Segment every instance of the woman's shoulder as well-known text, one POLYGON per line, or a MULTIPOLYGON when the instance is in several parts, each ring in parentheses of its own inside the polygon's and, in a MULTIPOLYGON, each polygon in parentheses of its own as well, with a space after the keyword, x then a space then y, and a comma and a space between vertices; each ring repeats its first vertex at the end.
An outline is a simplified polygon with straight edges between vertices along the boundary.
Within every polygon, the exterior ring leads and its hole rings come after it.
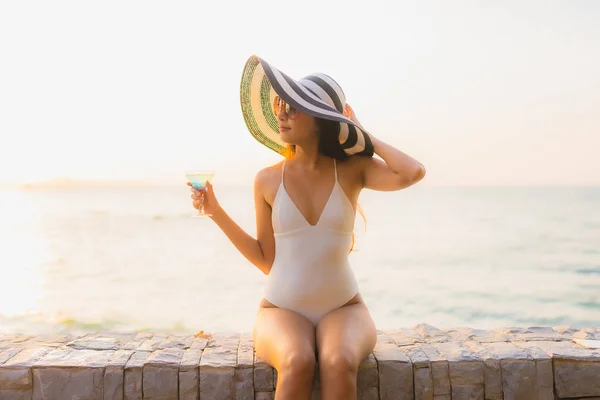
POLYGON ((269 184, 275 181, 280 181, 281 177, 282 166, 284 161, 283 160, 271 165, 267 166, 261 169, 256 173, 255 178, 255 184, 262 186, 262 185, 269 184))

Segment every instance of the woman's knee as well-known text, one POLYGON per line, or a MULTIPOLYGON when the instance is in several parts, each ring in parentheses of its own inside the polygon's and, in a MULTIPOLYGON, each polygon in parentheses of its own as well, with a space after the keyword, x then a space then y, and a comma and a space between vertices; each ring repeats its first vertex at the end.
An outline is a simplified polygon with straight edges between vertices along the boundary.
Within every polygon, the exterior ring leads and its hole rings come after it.
POLYGON ((356 356, 349 351, 339 350, 341 351, 327 352, 319 355, 319 369, 326 374, 358 374, 359 362, 356 358, 356 356))
POLYGON ((316 358, 313 349, 306 349, 302 350, 296 349, 285 354, 282 358, 278 369, 278 373, 287 376, 301 376, 308 375, 312 376, 316 367, 316 358))

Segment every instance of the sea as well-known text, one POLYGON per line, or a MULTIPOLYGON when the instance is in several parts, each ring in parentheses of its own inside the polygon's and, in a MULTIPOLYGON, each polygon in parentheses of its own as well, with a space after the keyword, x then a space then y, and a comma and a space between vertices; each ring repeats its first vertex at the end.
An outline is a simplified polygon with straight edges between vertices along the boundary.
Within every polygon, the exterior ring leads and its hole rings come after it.
MULTIPOLYGON (((0 332, 28 334, 86 333, 96 331, 144 331, 184 334, 192 332, 251 332, 267 275, 247 261, 210 218, 195 218, 188 186, 118 186, 10 188, 0 190, 0 332)), ((419 184, 396 192, 364 191, 358 199, 366 217, 357 216, 355 227, 355 250, 348 256, 361 292, 378 329, 392 330, 424 323, 442 329, 461 327, 491 329, 503 327, 568 326, 579 328, 600 326, 600 187, 474 187, 428 186, 419 184)), ((222 184, 214 190, 222 206, 243 229, 255 236, 255 223, 252 188, 222 184)))

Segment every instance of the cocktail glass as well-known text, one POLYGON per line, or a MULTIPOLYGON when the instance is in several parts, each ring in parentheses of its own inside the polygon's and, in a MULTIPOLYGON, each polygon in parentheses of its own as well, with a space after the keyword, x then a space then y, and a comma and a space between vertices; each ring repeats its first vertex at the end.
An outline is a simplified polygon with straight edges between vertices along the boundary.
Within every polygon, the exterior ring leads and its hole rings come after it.
MULTIPOLYGON (((204 190, 206 187, 206 182, 210 180, 214 177, 215 173, 213 170, 186 170, 186 176, 192 185, 196 190, 204 190)), ((204 204, 202 204, 199 209, 198 214, 195 214, 194 217, 202 217, 211 216, 211 214, 207 214, 204 210, 204 204)))

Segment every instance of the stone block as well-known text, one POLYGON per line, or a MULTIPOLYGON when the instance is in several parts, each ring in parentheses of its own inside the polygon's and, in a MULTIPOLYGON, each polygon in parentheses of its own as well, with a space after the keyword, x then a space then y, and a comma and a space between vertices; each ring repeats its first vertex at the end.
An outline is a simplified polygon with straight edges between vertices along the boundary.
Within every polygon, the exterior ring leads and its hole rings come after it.
POLYGON ((462 399, 460 398, 479 399, 483 400, 484 390, 484 365, 482 361, 449 361, 449 369, 450 381, 452 389, 452 398, 462 399))
POLYGON ((104 371, 103 388, 103 400, 123 400, 124 384, 124 368, 128 360, 134 354, 133 350, 117 350, 109 359, 104 371))
POLYGON ((254 353, 253 340, 249 338, 245 338, 241 337, 239 343, 237 355, 237 366, 240 368, 245 368, 252 367, 254 363, 254 353))
POLYGON ((146 359, 150 356, 151 352, 147 351, 134 351, 134 352, 125 364, 124 371, 124 400, 141 400, 143 397, 142 386, 143 388, 143 366, 146 359))
POLYGON ((199 368, 197 367, 194 369, 189 369, 185 371, 179 371, 179 400, 198 400, 200 395, 199 386, 199 368))
POLYGON ((390 400, 394 399, 401 400, 413 400, 413 369, 411 361, 405 352, 401 351, 395 343, 386 340, 378 342, 373 352, 374 356, 377 361, 379 380, 379 395, 381 400, 390 400))
MULTIPOLYGON (((429 361, 429 367, 431 371, 431 375, 433 384, 433 393, 434 397, 437 395, 448 395, 451 393, 448 361, 441 356, 434 344, 425 343, 419 346, 429 361)), ((442 341, 434 343, 443 343, 442 341)))
POLYGON ((235 368, 222 366, 223 367, 201 366, 200 369, 200 399, 233 399, 235 394, 234 391, 235 368))
POLYGON ((484 364, 484 390, 486 400, 500 400, 504 399, 502 378, 501 365, 501 356, 493 351, 494 347, 489 345, 497 342, 490 341, 482 343, 474 341, 467 341, 463 343, 475 353, 478 357, 482 359, 484 364))
POLYGON ((545 399, 554 400, 554 381, 552 361, 550 360, 535 360, 536 365, 536 369, 538 388, 538 400, 547 400, 545 399))
POLYGON ((252 367, 246 367, 242 368, 238 367, 235 370, 235 390, 236 400, 254 400, 254 372, 252 367))
POLYGON ((378 387, 379 383, 378 371, 377 366, 377 362, 372 352, 365 359, 361 361, 358 371, 357 384, 358 388, 374 387, 378 387))
POLYGON ((179 364, 184 351, 181 347, 164 347, 149 354, 143 367, 143 393, 145 399, 162 399, 171 398, 177 400, 179 396, 178 390, 179 374, 179 364))
POLYGON ((553 362, 555 394, 560 398, 600 396, 600 363, 600 350, 590 349, 582 347, 574 343, 567 341, 556 342, 546 341, 539 341, 534 344, 551 357, 553 362))
POLYGON ((447 361, 444 360, 440 361, 431 361, 431 372, 433 387, 433 392, 434 396, 449 395, 451 394, 451 389, 449 371, 449 366, 447 361))
POLYGON ((72 367, 59 366, 55 367, 37 367, 33 369, 33 387, 32 400, 65 399, 102 399, 103 395, 103 382, 104 368, 98 367, 72 367))
POLYGON ((445 343, 434 343, 430 344, 438 351, 440 357, 448 361, 450 383, 452 390, 451 394, 453 398, 464 398, 480 398, 480 393, 482 400, 485 387, 485 383, 484 364, 480 355, 461 342, 447 342, 445 343))
POLYGON ((433 380, 430 368, 417 368, 413 370, 414 376, 414 396, 415 400, 433 400, 433 380))
POLYGON ((237 355, 237 362, 235 372, 235 386, 236 400, 254 400, 254 349, 252 335, 248 333, 245 334, 241 334, 240 337, 237 355))
POLYGON ((262 361, 259 357, 255 355, 254 370, 254 390, 258 392, 268 392, 273 391, 275 387, 274 382, 274 368, 262 361))
POLYGON ((554 359, 554 378, 556 390, 556 394, 561 398, 583 397, 600 396, 600 359, 596 361, 572 360, 554 359))
POLYGON ((199 384, 200 380, 199 373, 199 367, 202 353, 208 342, 208 340, 204 338, 194 338, 191 343, 189 348, 185 349, 179 364, 179 400, 195 400, 199 399, 199 384))
POLYGON ((235 396, 235 368, 237 364, 237 353, 239 342, 239 335, 237 338, 223 337, 211 340, 203 352, 200 364, 200 398, 217 399, 233 399, 235 396))
POLYGON ((501 360, 503 391, 505 398, 524 399, 538 399, 538 391, 537 372, 534 360, 525 359, 515 360, 501 360))
POLYGON ((33 384, 33 380, 31 368, 35 362, 50 352, 52 348, 40 347, 31 347, 23 349, 5 362, 0 368, 0 390, 5 389, 31 391, 33 384))

